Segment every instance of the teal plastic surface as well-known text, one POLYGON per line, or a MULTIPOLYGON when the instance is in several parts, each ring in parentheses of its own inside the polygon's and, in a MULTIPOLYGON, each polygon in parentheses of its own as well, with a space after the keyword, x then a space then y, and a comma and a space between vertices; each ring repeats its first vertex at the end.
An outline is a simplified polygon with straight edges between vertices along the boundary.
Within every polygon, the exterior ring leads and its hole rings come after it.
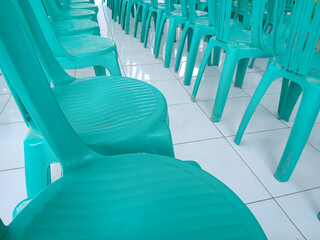
MULTIPOLYGON (((214 20, 217 32, 215 37, 210 39, 201 63, 192 94, 192 98, 195 99, 208 59, 211 55, 211 50, 219 51, 224 48, 226 55, 215 99, 212 115, 212 121, 219 122, 221 118, 233 78, 234 73, 236 69, 235 87, 242 87, 243 81, 250 58, 269 58, 273 56, 273 42, 278 40, 278 45, 279 51, 276 52, 280 54, 285 44, 284 39, 279 36, 275 41, 273 35, 263 32, 263 22, 265 6, 265 0, 255 0, 251 2, 250 0, 239 0, 238 4, 242 3, 240 10, 238 12, 242 13, 242 28, 237 27, 233 28, 231 19, 232 7, 232 0, 227 1, 217 0, 217 4, 214 4, 208 9, 214 13, 214 20), (252 30, 244 30, 249 28, 252 30), (249 11, 250 7, 253 9, 249 11), (249 22, 250 26, 248 27, 249 22)), ((183 83, 189 86, 191 77, 183 83)), ((218 58, 213 62, 218 63, 218 58)))
MULTIPOLYGON (((159 55, 160 48, 163 32, 164 25, 168 19, 170 20, 167 39, 164 59, 165 61, 164 66, 169 69, 171 60, 172 54, 173 45, 176 37, 176 28, 180 25, 187 23, 189 19, 189 11, 195 14, 195 3, 191 4, 191 9, 188 9, 188 2, 185 0, 181 2, 181 6, 179 10, 173 5, 171 4, 170 0, 165 0, 165 11, 161 15, 160 21, 157 24, 154 47, 154 54, 157 59, 159 55)), ((208 13, 199 11, 197 13, 198 16, 206 16, 208 13)))
MULTIPOLYGON (((33 198, 16 216, 9 226, 5 226, 0 220, 0 235, 3 240, 72 239, 219 239, 266 239, 260 225, 249 210, 234 193, 218 180, 195 165, 167 157, 147 154, 135 154, 104 157, 90 148, 81 139, 69 122, 48 82, 45 63, 41 58, 41 49, 36 46, 28 31, 24 26, 11 0, 0 0, 0 40, 0 65, 5 78, 24 104, 33 123, 42 134, 61 164, 63 171, 63 177, 46 188, 33 198), (26 63, 21 56, 25 54, 29 55, 26 63), (13 23, 11 28, 5 27, 8 23, 13 23)), ((106 78, 105 84, 109 84, 106 78)))
POLYGON ((70 19, 91 19, 97 22, 97 17, 95 12, 91 10, 83 9, 73 9, 67 8, 61 4, 60 0, 41 0, 41 1, 45 6, 46 10, 48 14, 53 20, 70 19))
POLYGON ((40 0, 25 0, 31 3, 21 8, 25 15, 35 15, 37 18, 31 17, 27 19, 27 23, 35 33, 37 31, 42 31, 52 51, 64 69, 73 69, 94 66, 96 75, 99 76, 106 76, 106 68, 111 75, 121 75, 120 67, 118 61, 118 55, 116 46, 112 40, 98 36, 84 35, 76 35, 64 37, 58 37, 54 31, 50 23, 48 18, 45 17, 45 11, 40 0), (40 25, 41 30, 34 29, 39 25, 40 25))
MULTIPOLYGON (((283 78, 283 87, 280 99, 285 99, 279 103, 279 119, 289 120, 292 111, 302 91, 302 97, 298 112, 287 143, 279 164, 274 175, 276 179, 282 182, 288 181, 300 157, 309 137, 320 108, 320 88, 319 90, 320 73, 319 69, 320 53, 315 51, 320 32, 320 3, 315 4, 313 0, 296 0, 293 11, 289 34, 284 54, 280 57, 274 58, 272 64, 269 65, 250 102, 240 125, 234 143, 239 144, 252 115, 258 104, 272 82, 278 78, 283 78), (287 84, 290 79, 290 85, 287 84)), ((281 29, 282 20, 276 29, 281 29)), ((277 48, 275 47, 274 51, 277 56, 277 48)), ((278 32, 275 30, 274 38, 278 32)))
MULTIPOLYGON (((33 25, 30 31, 30 37, 34 38, 36 47, 47 77, 47 83, 51 82, 55 86, 52 90, 56 100, 74 129, 84 142, 97 152, 106 155, 126 153, 146 152, 174 156, 170 131, 168 125, 167 105, 164 97, 157 89, 146 83, 138 80, 118 76, 75 79, 65 73, 52 54, 38 26, 33 25)), ((36 125, 31 124, 32 130, 30 130, 24 144, 25 150, 27 190, 28 196, 32 197, 47 185, 47 169, 50 163, 59 161, 50 148, 36 125)), ((23 0, 13 0, 23 8, 28 6, 28 2, 23 0)), ((30 20, 35 18, 33 14, 24 16, 30 20)), ((20 107, 22 114, 27 116, 28 112, 23 112, 24 108, 20 107)))

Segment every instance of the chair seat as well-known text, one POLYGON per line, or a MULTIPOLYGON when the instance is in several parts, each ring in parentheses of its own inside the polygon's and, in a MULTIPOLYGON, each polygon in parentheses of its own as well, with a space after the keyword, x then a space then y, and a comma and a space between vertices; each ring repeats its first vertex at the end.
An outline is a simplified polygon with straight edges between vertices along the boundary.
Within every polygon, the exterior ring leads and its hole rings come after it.
POLYGON ((94 79, 90 78, 79 79, 71 84, 64 84, 54 87, 53 91, 65 115, 74 129, 84 142, 88 144, 94 149, 102 154, 108 155, 112 154, 116 151, 115 145, 119 144, 123 147, 122 143, 129 140, 138 142, 140 137, 145 135, 158 128, 159 124, 167 121, 167 107, 166 102, 162 94, 154 87, 144 82, 134 79, 122 77, 95 77, 94 79))
POLYGON ((63 177, 38 194, 16 217, 10 225, 4 240, 40 240, 75 239, 79 240, 110 239, 240 239, 266 239, 261 227, 248 209, 235 194, 217 179, 192 164, 168 157, 145 154, 131 154, 111 157, 106 157, 80 165, 75 169, 65 173, 63 177))
MULTIPOLYGON (((230 31, 229 34, 229 42, 236 45, 243 46, 243 45, 250 46, 251 44, 252 39, 251 38, 251 34, 252 32, 248 30, 243 30, 239 29, 236 27, 234 31, 230 31)), ((270 34, 264 34, 262 37, 263 49, 264 51, 270 53, 268 54, 272 55, 273 47, 273 36, 270 34)), ((277 41, 277 52, 280 53, 284 51, 285 44, 285 40, 283 38, 279 38, 275 41, 277 41)))
POLYGON ((96 13, 94 11, 82 9, 67 9, 62 11, 62 18, 69 19, 75 18, 92 17, 96 16, 96 13))
POLYGON ((91 3, 87 0, 69 0, 70 3, 91 3))
POLYGON ((110 51, 114 51, 116 49, 116 45, 112 39, 104 38, 99 36, 83 35, 76 35, 78 36, 63 37, 59 38, 61 44, 71 56, 72 55, 79 57, 101 55, 99 54, 103 53, 110 51))
POLYGON ((89 31, 91 30, 92 31, 99 28, 99 26, 96 22, 89 20, 81 19, 77 19, 79 20, 68 20, 56 21, 52 22, 52 26, 55 32, 60 36, 74 35, 78 33, 81 33, 86 30, 89 31))
POLYGON ((68 7, 68 8, 75 9, 86 9, 91 10, 97 13, 98 11, 98 6, 95 5, 90 3, 71 3, 68 7))

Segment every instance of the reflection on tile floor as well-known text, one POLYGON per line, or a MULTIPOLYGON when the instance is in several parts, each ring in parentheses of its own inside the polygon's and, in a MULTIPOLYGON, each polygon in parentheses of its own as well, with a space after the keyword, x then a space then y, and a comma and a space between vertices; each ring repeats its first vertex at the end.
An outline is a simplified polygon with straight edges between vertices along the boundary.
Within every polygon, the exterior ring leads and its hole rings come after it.
MULTIPOLYGON (((240 146, 234 144, 233 139, 246 107, 260 80, 267 63, 267 59, 257 59, 254 68, 248 71, 242 89, 232 87, 228 98, 223 116, 220 123, 211 123, 210 118, 213 104, 222 68, 223 58, 219 67, 207 67, 195 102, 191 102, 191 95, 195 78, 193 78, 190 86, 183 86, 183 76, 185 71, 187 52, 183 54, 181 66, 178 72, 174 72, 174 67, 179 40, 174 45, 171 67, 166 70, 163 66, 163 54, 165 49, 166 35, 164 33, 159 58, 155 60, 153 54, 154 27, 151 27, 147 49, 140 42, 140 25, 138 29, 138 37, 134 38, 132 24, 129 35, 125 34, 117 23, 112 21, 109 9, 100 8, 99 15, 102 36, 113 38, 117 45, 122 71, 124 75, 148 82, 161 91, 167 99, 173 139, 175 146, 176 157, 185 160, 196 160, 205 170, 214 175, 232 189, 248 206, 261 224, 269 239, 320 239, 320 223, 315 216, 320 209, 320 125, 318 120, 293 175, 288 183, 280 183, 274 179, 273 174, 279 161, 288 137, 296 111, 295 109, 289 123, 284 122, 277 119, 277 105, 281 84, 280 80, 275 81, 257 109, 240 146)), ((11 220, 12 208, 26 196, 25 190, 23 152, 23 140, 27 130, 2 76, 0 76, 0 148, 1 152, 0 171, 0 217, 7 225, 11 220)), ((67 70, 70 75, 78 77, 94 76, 94 72, 92 68, 76 70, 67 70)), ((193 75, 196 76, 206 44, 202 42, 199 49, 198 57, 193 75)), ((180 29, 177 36, 181 36, 180 29)))

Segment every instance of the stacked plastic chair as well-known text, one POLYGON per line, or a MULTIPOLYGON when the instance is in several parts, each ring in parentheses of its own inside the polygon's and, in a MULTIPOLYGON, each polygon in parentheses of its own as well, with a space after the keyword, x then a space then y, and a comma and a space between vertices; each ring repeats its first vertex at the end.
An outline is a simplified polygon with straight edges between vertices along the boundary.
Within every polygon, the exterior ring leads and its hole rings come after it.
MULTIPOLYGON (((36 126, 43 134, 53 152, 62 166, 64 176, 42 191, 22 207, 9 226, 5 226, 0 220, 0 237, 5 240, 70 239, 224 239, 266 239, 261 227, 248 209, 235 194, 215 178, 199 168, 195 163, 184 162, 169 157, 146 154, 133 154, 104 157, 87 146, 74 130, 51 88, 48 79, 45 59, 42 59, 42 51, 22 18, 17 12, 16 0, 0 0, 1 5, 0 12, 0 65, 6 80, 24 105, 30 125, 36 126), (26 53, 29 61, 21 61, 26 53), (7 27, 8 23, 12 23, 12 27, 7 27)), ((29 2, 21 0, 21 6, 29 2)))
POLYGON ((137 4, 137 8, 135 17, 134 36, 135 37, 137 36, 137 32, 139 21, 141 21, 141 25, 140 42, 143 43, 144 41, 145 33, 147 20, 148 14, 149 11, 152 6, 152 1, 148 0, 140 0, 137 4))
POLYGON ((42 1, 46 8, 46 10, 51 17, 55 20, 68 19, 78 19, 89 18, 97 22, 97 16, 95 11, 84 9, 74 9, 63 6, 59 0, 44 0, 42 1))
MULTIPOLYGON (((93 149, 101 154, 110 155, 137 152, 144 152, 174 156, 170 131, 168 125, 167 105, 164 97, 157 89, 148 84, 138 80, 116 76, 108 77, 96 77, 81 79, 76 79, 65 73, 52 54, 44 38, 32 12, 26 10, 30 6, 26 0, 18 0, 23 13, 26 17, 25 26, 32 22, 31 31, 36 41, 47 76, 47 81, 54 85, 53 92, 62 110, 70 123, 81 139, 93 149)), ((48 175, 47 171, 49 164, 58 160, 43 137, 37 126, 31 124, 31 128, 24 142, 26 167, 27 192, 29 197, 35 195, 48 184, 47 179, 48 175)), ((18 104, 23 116, 30 115, 17 95, 15 99, 18 104)), ((30 119, 25 118, 25 122, 29 126, 30 119)))
MULTIPOLYGON (((257 0, 252 2, 252 15, 247 18, 252 20, 246 20, 246 15, 250 12, 245 8, 243 19, 244 28, 246 28, 248 22, 251 23, 251 31, 238 28, 234 29, 231 27, 232 0, 218 0, 216 6, 213 5, 214 17, 215 15, 216 36, 210 39, 202 60, 192 94, 192 98, 195 99, 207 61, 210 56, 213 49, 224 49, 226 53, 225 61, 223 67, 216 96, 212 113, 212 121, 219 122, 222 115, 233 78, 234 73, 237 68, 235 83, 235 87, 242 87, 243 81, 250 58, 269 58, 273 56, 272 42, 275 40, 272 35, 263 32, 263 21, 265 0, 257 0)), ((277 36, 278 46, 279 50, 281 50, 285 44, 284 40, 281 36, 277 36)), ((242 1, 249 7, 249 0, 238 0, 242 1)), ((186 79, 185 84, 189 85, 191 79, 186 79)))
MULTIPOLYGON (((289 88, 282 92, 284 101, 278 103, 281 104, 279 118, 281 119, 288 120, 299 96, 303 92, 299 109, 286 146, 276 171, 274 175, 276 179, 282 182, 288 181, 298 161, 308 139, 320 109, 320 74, 319 70, 320 54, 315 51, 320 32, 320 3, 315 4, 314 0, 296 0, 291 22, 289 35, 283 56, 274 59, 267 69, 250 102, 243 118, 235 139, 235 143, 239 144, 251 117, 259 102, 272 82, 278 78, 283 78, 291 81, 289 88)), ((280 21, 279 25, 274 31, 276 36, 278 31, 284 23, 280 21)), ((275 46, 274 51, 277 55, 277 47, 275 46)))
MULTIPOLYGON (((172 54, 173 45, 176 37, 176 30, 178 26, 186 23, 189 19, 188 14, 189 16, 188 7, 188 2, 185 0, 181 2, 181 9, 177 9, 170 0, 165 0, 165 10, 166 11, 162 12, 160 20, 157 25, 155 38, 154 49, 154 53, 156 58, 158 58, 162 39, 164 26, 166 21, 170 20, 169 24, 168 33, 166 44, 166 47, 164 59, 165 60, 164 65, 165 68, 169 68, 171 60, 172 54)), ((197 14, 199 16, 208 15, 204 12, 198 11, 197 14)))
POLYGON ((120 67, 118 61, 118 55, 116 46, 113 40, 98 36, 94 36, 86 34, 63 37, 57 35, 54 31, 47 15, 40 0, 26 0, 31 3, 31 7, 28 7, 24 10, 36 15, 37 19, 28 23, 31 27, 40 24, 42 32, 43 32, 50 48, 64 69, 74 69, 94 66, 95 72, 97 76, 106 76, 106 68, 111 75, 121 75, 120 67))

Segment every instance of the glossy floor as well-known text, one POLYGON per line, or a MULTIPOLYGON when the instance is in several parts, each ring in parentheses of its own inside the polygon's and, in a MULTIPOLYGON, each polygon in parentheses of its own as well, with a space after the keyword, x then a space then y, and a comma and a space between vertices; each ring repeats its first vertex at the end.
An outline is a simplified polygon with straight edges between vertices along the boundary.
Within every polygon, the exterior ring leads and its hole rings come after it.
MULTIPOLYGON (((166 34, 164 34, 159 59, 155 59, 152 54, 154 34, 152 27, 148 46, 145 50, 137 38, 133 38, 132 27, 129 35, 125 35, 120 26, 111 20, 109 9, 100 8, 99 19, 103 36, 114 39, 117 44, 122 71, 124 75, 146 81, 158 88, 165 96, 169 105, 170 123, 177 158, 189 160, 195 160, 206 170, 228 185, 248 206, 257 218, 269 239, 316 239, 320 239, 320 223, 315 216, 320 209, 320 121, 315 125, 313 132, 290 181, 286 183, 280 183, 273 178, 273 174, 279 161, 288 137, 294 116, 290 120, 289 124, 278 120, 276 113, 281 83, 277 81, 273 84, 259 106, 248 128, 240 146, 236 146, 232 141, 247 105, 264 72, 267 63, 267 59, 257 60, 254 69, 249 69, 242 89, 232 87, 229 95, 224 114, 220 123, 213 123, 209 120, 221 70, 221 66, 207 68, 196 102, 192 102, 190 96, 194 81, 188 87, 182 84, 186 58, 186 53, 184 54, 182 66, 178 74, 173 71, 175 56, 173 56, 170 69, 164 69, 163 64, 163 57, 166 34)), ((2 76, 0 76, 0 151, 1 155, 0 166, 0 216, 6 224, 10 223, 12 210, 16 204, 26 196, 24 173, 23 148, 22 142, 27 130, 20 114, 2 76)), ((93 69, 68 70, 71 75, 78 77, 93 76, 93 69)), ((202 42, 194 74, 196 76, 203 52, 206 44, 202 42)), ((54 172, 55 178, 59 176, 59 169, 54 172)), ((177 42, 173 52, 177 54, 177 42)), ((181 34, 179 30, 178 39, 181 34)))

